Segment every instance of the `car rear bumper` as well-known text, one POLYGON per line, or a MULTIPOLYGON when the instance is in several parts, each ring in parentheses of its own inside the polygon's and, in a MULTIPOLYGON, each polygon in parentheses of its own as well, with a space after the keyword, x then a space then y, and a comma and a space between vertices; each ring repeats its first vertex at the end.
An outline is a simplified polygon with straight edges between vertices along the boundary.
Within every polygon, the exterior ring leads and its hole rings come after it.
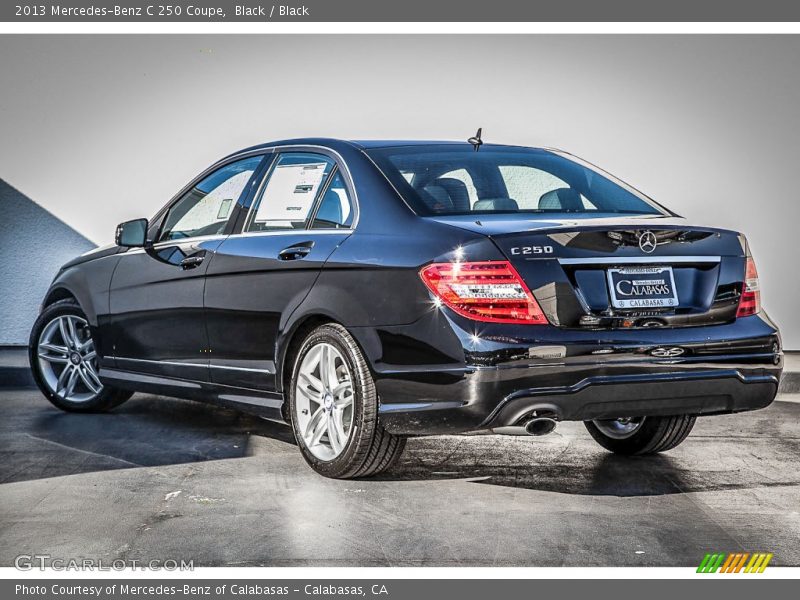
POLYGON ((579 340, 568 335, 543 341, 520 353, 520 349, 531 341, 508 335, 499 336, 483 332, 480 340, 491 340, 491 350, 485 346, 475 353, 464 347, 465 365, 434 367, 419 365, 380 369, 376 376, 382 422, 389 431, 399 434, 446 434, 517 425, 535 412, 561 420, 572 420, 684 414, 709 415, 754 410, 768 406, 776 396, 783 365, 779 333, 765 316, 756 316, 719 326, 653 331, 625 331, 592 335, 579 340), (680 357, 653 357, 654 349, 682 348, 680 357), (530 348, 547 348, 557 344, 559 356, 535 358, 540 352, 530 348))

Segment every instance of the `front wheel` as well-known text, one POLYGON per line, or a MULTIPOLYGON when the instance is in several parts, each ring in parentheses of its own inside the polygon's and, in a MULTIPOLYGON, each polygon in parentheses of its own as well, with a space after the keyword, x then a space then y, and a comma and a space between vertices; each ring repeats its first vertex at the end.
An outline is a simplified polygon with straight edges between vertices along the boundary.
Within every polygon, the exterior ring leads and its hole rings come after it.
POLYGON ((690 433, 696 420, 696 416, 684 415, 663 417, 633 417, 627 418, 586 421, 585 426, 596 442, 609 451, 624 455, 642 455, 658 453, 673 449, 681 443, 690 433))
POLYGON ((29 360, 34 379, 39 388, 52 404, 63 410, 73 412, 105 412, 128 400, 133 393, 104 385, 99 379, 97 354, 86 315, 73 300, 61 300, 45 308, 34 323, 29 344, 29 360))
POLYGON ((303 342, 296 356, 289 393, 291 419, 296 439, 305 460, 317 472, 326 477, 348 479, 374 475, 389 469, 400 456, 405 446, 405 438, 391 434, 383 428, 378 418, 378 400, 373 379, 362 354, 354 340, 344 327, 336 324, 325 324, 312 331, 303 342))

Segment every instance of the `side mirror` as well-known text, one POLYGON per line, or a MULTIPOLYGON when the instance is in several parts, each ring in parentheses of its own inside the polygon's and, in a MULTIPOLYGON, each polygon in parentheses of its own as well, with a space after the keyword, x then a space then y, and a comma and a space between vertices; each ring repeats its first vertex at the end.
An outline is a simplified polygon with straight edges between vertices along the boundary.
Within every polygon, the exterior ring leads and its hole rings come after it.
POLYGON ((148 224, 148 220, 144 218, 123 222, 117 226, 115 237, 115 242, 118 246, 127 247, 145 247, 148 224))

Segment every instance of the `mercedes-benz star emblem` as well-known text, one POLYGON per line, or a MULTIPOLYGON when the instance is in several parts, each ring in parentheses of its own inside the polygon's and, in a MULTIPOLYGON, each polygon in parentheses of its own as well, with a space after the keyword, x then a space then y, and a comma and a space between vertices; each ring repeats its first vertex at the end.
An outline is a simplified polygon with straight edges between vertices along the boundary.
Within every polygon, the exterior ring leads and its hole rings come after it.
POLYGON ((656 249, 657 245, 657 239, 655 234, 651 231, 648 230, 641 233, 639 237, 639 246, 642 251, 646 253, 652 253, 656 249))
POLYGON ((650 351, 652 356, 659 357, 676 357, 681 355, 685 352, 683 348, 677 347, 672 347, 668 348, 656 348, 650 351))

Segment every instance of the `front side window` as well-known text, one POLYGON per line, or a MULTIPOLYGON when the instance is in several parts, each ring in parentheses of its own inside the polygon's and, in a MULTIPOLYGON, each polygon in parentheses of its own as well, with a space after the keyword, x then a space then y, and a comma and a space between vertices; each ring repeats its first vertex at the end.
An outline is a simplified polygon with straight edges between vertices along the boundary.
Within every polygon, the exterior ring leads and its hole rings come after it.
POLYGON ((652 215, 665 215, 669 214, 652 201, 614 178, 578 161, 552 151, 525 148, 485 146, 476 152, 467 145, 432 145, 373 149, 367 152, 413 210, 422 216, 497 213, 570 213, 652 215))
POLYGON ((234 207, 263 157, 255 156, 226 165, 206 177, 194 186, 170 207, 161 230, 159 241, 172 240, 211 235, 219 235, 223 232, 234 207))
POLYGON ((328 178, 335 165, 333 160, 321 154, 301 152, 288 152, 280 155, 262 187, 255 201, 245 231, 278 231, 304 228, 318 196, 324 188, 328 178))

